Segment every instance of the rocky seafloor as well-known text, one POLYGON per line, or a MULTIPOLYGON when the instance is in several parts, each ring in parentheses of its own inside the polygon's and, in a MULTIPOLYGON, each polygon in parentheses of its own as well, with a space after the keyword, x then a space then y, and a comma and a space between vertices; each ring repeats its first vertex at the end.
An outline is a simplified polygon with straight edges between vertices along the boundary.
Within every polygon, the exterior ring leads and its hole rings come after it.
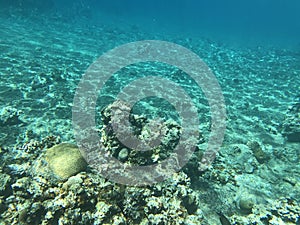
MULTIPOLYGON (((223 224, 300 224, 300 143, 299 139, 300 119, 300 55, 299 50, 268 48, 264 47, 237 49, 205 39, 185 39, 181 37, 171 37, 155 34, 145 34, 136 27, 112 28, 104 25, 86 26, 84 22, 68 21, 61 23, 61 19, 55 16, 38 20, 34 16, 25 20, 21 15, 2 13, 1 17, 0 104, 0 224, 223 224), (187 47, 199 55, 213 71, 219 81, 226 101, 227 117, 227 128, 224 142, 212 166, 203 172, 197 169, 208 139, 210 122, 209 108, 205 97, 186 76, 182 71, 162 65, 148 64, 145 69, 137 66, 122 69, 109 82, 98 102, 109 107, 121 86, 143 74, 148 76, 153 73, 166 76, 182 85, 196 102, 199 113, 201 135, 196 151, 188 164, 180 171, 161 183, 143 187, 134 187, 115 184, 102 177, 81 158, 76 149, 72 125, 72 107, 75 90, 81 76, 87 68, 99 55, 116 46, 129 42, 144 39, 168 40, 187 47), (63 158, 59 158, 55 153, 58 148, 63 158), (62 165, 61 160, 66 160, 64 150, 69 160, 62 165), (74 168, 72 159, 80 166, 74 168)), ((99 111, 99 135, 105 143, 105 151, 124 162, 142 164, 157 163, 169 155, 180 133, 180 126, 176 120, 176 115, 163 114, 150 102, 143 102, 132 121, 138 128, 142 139, 143 128, 152 120, 149 116, 169 117, 164 126, 171 134, 161 147, 154 150, 146 157, 121 145, 108 127, 109 119, 106 111, 99 111)))

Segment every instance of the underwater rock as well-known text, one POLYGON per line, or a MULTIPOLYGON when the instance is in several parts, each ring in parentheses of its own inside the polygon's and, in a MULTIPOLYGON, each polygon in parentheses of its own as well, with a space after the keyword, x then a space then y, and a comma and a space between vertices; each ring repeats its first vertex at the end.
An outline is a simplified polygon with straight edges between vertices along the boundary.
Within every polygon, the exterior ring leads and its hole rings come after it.
POLYGON ((83 183, 83 179, 80 176, 76 175, 77 176, 72 176, 63 184, 62 188, 65 190, 73 191, 75 192, 81 189, 83 183))
POLYGON ((285 198, 283 197, 266 204, 255 204, 252 209, 252 212, 245 215, 234 214, 229 218, 232 223, 231 224, 300 224, 300 206, 298 202, 291 199, 285 198))
POLYGON ((160 120, 158 121, 152 120, 143 115, 130 114, 129 118, 131 127, 135 136, 140 143, 139 144, 149 147, 151 147, 151 143, 155 143, 153 148, 151 148, 147 151, 140 151, 137 149, 131 149, 125 148, 123 143, 118 138, 114 132, 112 124, 118 124, 119 130, 128 130, 128 128, 124 122, 122 115, 125 112, 130 112, 130 107, 124 102, 119 100, 107 106, 101 113, 103 124, 101 131, 101 140, 107 152, 122 162, 141 165, 150 165, 161 161, 169 157, 176 146, 179 140, 181 132, 181 126, 175 121, 170 119, 168 120, 160 120), (113 113, 117 115, 112 119, 113 113))
MULTIPOLYGON (((182 171, 173 174, 169 179, 151 186, 139 187, 128 187, 112 183, 92 171, 80 173, 70 177, 66 180, 56 180, 47 173, 41 169, 48 167, 46 161, 40 160, 46 157, 40 152, 40 156, 36 160, 30 175, 26 174, 12 183, 8 182, 6 186, 12 186, 12 192, 7 197, 0 196, 0 224, 122 224, 215 224, 207 222, 206 215, 202 211, 206 206, 200 197, 198 191, 191 189, 191 179, 182 171), (43 174, 49 175, 44 179, 43 174)), ((299 220, 299 203, 286 199, 284 201, 278 202, 271 207, 257 204, 253 204, 252 213, 242 214, 226 214, 226 218, 233 224, 256 224, 250 221, 261 221, 267 218, 267 222, 272 219, 282 220, 297 224, 299 220), (272 218, 268 219, 270 214, 272 218)), ((209 195, 209 199, 217 204, 212 207, 219 207, 218 211, 224 212, 225 205, 214 195, 209 195)), ((236 200, 238 208, 249 209, 252 205, 242 197, 236 200)), ((47 141, 49 146, 55 144, 56 139, 52 138, 47 141)), ((55 145, 61 147, 65 145, 76 148, 76 146, 68 144, 55 145)), ((32 155, 39 151, 31 150, 27 154, 32 155)), ((39 149, 38 144, 30 147, 39 149)), ((227 194, 222 185, 220 190, 227 194)), ((9 181, 8 176, 2 179, 9 181)), ((233 186, 229 183, 231 192, 233 186)))
POLYGON ((251 213, 253 207, 255 203, 255 201, 254 196, 250 195, 243 195, 239 200, 239 206, 242 211, 246 213, 251 213))
POLYGON ((11 178, 8 174, 0 173, 0 196, 2 196, 6 197, 10 195, 11 191, 11 178))
POLYGON ((0 110, 0 125, 3 126, 10 126, 19 124, 24 123, 20 118, 22 111, 12 107, 8 106, 9 107, 5 107, 0 110))
POLYGON ((73 175, 74 175, 86 169, 87 165, 87 163, 81 154, 79 149, 76 145, 67 143, 62 143, 49 148, 46 152, 46 160, 48 163, 50 168, 56 176, 57 176, 62 179, 67 179, 73 175))
POLYGON ((129 224, 195 224, 193 223, 188 223, 185 221, 193 221, 197 224, 201 224, 203 220, 202 212, 199 208, 199 201, 198 194, 193 191, 190 187, 190 180, 184 172, 180 172, 175 174, 167 181, 155 184, 154 186, 148 188, 132 187, 126 188, 124 196, 123 208, 123 213, 125 217, 130 218, 129 224))
POLYGON ((299 102, 294 103, 289 109, 286 114, 285 120, 283 121, 282 126, 282 135, 286 137, 287 141, 292 142, 300 142, 300 96, 299 98, 299 102))
POLYGON ((118 155, 118 159, 121 161, 125 161, 128 157, 128 154, 129 152, 127 148, 123 148, 123 150, 122 148, 118 155))
POLYGON ((0 200, 0 214, 2 214, 6 209, 7 211, 7 206, 5 205, 6 204, 1 201, 3 200, 0 200))

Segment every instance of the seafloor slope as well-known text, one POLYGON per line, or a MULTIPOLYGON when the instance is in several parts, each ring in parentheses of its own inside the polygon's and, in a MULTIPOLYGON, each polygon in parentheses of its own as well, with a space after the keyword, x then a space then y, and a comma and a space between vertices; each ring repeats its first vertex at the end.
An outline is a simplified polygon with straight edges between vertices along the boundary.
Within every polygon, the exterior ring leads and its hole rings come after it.
MULTIPOLYGON (((0 181, 0 224, 7 224, 219 224, 300 224, 300 140, 300 98, 300 52, 295 50, 264 47, 237 49, 205 39, 187 39, 183 36, 171 37, 158 34, 147 34, 135 27, 87 26, 85 22, 75 20, 62 22, 62 18, 56 16, 40 18, 34 16, 30 18, 12 14, 8 17, 3 14, 0 18, 0 181), (197 171, 198 163, 208 138, 209 124, 209 109, 204 96, 177 68, 163 67, 150 63, 146 71, 139 67, 132 67, 119 71, 106 88, 100 102, 109 102, 126 80, 130 80, 142 73, 151 75, 151 70, 157 74, 171 78, 181 84, 196 101, 201 122, 201 132, 203 137, 199 143, 198 150, 192 160, 183 170, 164 182, 150 187, 138 188, 113 184, 102 178, 89 168, 79 167, 78 174, 71 173, 60 179, 46 169, 42 169, 47 162, 47 152, 50 147, 62 142, 74 143, 72 123, 72 110, 73 98, 78 82, 88 66, 104 52, 121 44, 144 39, 154 39, 171 41, 189 48, 200 56, 214 72, 222 88, 226 103, 227 113, 227 130, 222 148, 211 168, 204 172, 197 171)), ((114 140, 114 136, 104 128, 108 125, 104 123, 98 128, 106 138, 107 150, 122 160, 136 160, 135 154, 123 148, 114 140)), ((157 161, 167 152, 169 148, 162 148, 154 152, 151 159, 157 161)), ((144 108, 148 115, 157 113, 151 105, 145 103, 144 108)), ((146 124, 146 119, 136 123, 141 127, 146 124)), ((177 126, 173 120, 170 130, 177 126)))

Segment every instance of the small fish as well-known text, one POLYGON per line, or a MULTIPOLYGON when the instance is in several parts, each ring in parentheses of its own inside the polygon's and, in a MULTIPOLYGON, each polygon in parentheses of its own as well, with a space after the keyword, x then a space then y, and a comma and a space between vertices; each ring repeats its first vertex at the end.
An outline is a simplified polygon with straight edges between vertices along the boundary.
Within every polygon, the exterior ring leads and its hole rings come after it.
POLYGON ((231 223, 229 221, 222 213, 218 213, 220 221, 222 225, 230 225, 231 223))

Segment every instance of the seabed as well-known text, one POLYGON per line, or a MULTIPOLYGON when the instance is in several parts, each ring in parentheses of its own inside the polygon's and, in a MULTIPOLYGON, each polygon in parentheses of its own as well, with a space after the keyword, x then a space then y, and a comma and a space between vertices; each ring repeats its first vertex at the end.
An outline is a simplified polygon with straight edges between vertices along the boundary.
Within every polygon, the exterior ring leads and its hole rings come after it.
MULTIPOLYGON (((300 224, 300 88, 300 51, 259 46, 255 48, 236 48, 204 38, 192 39, 148 33, 136 27, 96 25, 91 26, 73 21, 61 22, 60 18, 56 16, 42 18, 30 17, 26 19, 13 13, 10 17, 0 15, 0 161, 0 224, 199 224, 300 224), (73 132, 72 121, 73 98, 80 79, 90 64, 106 51, 125 43, 150 39, 170 41, 183 46, 198 54, 201 58, 212 70, 219 82, 225 99, 227 114, 226 123, 227 127, 224 142, 211 167, 204 171, 198 171, 198 165, 209 136, 210 118, 209 107, 205 97, 185 75, 176 68, 164 65, 152 63, 130 66, 117 72, 112 78, 99 96, 99 104, 109 105, 120 89, 125 83, 141 76, 155 74, 172 79, 184 87, 194 100, 199 112, 201 138, 194 156, 183 169, 164 182, 144 187, 132 187, 113 183, 102 177, 93 169, 85 166, 79 167, 78 171, 59 177, 51 166, 48 168, 47 151, 60 143, 76 143, 73 132)), ((106 129, 107 124, 101 122, 101 110, 97 109, 100 135, 105 136, 106 151, 124 161, 146 162, 137 160, 137 154, 123 148, 106 129)), ((146 101, 136 108, 140 118, 160 114, 152 103, 146 101)), ((167 145, 176 137, 172 136, 165 146, 153 152, 150 158, 155 162, 159 162, 169 150, 167 145)), ((173 120, 170 130, 175 129, 176 115, 169 114, 173 120)), ((144 127, 147 123, 146 119, 135 123, 144 127)))

